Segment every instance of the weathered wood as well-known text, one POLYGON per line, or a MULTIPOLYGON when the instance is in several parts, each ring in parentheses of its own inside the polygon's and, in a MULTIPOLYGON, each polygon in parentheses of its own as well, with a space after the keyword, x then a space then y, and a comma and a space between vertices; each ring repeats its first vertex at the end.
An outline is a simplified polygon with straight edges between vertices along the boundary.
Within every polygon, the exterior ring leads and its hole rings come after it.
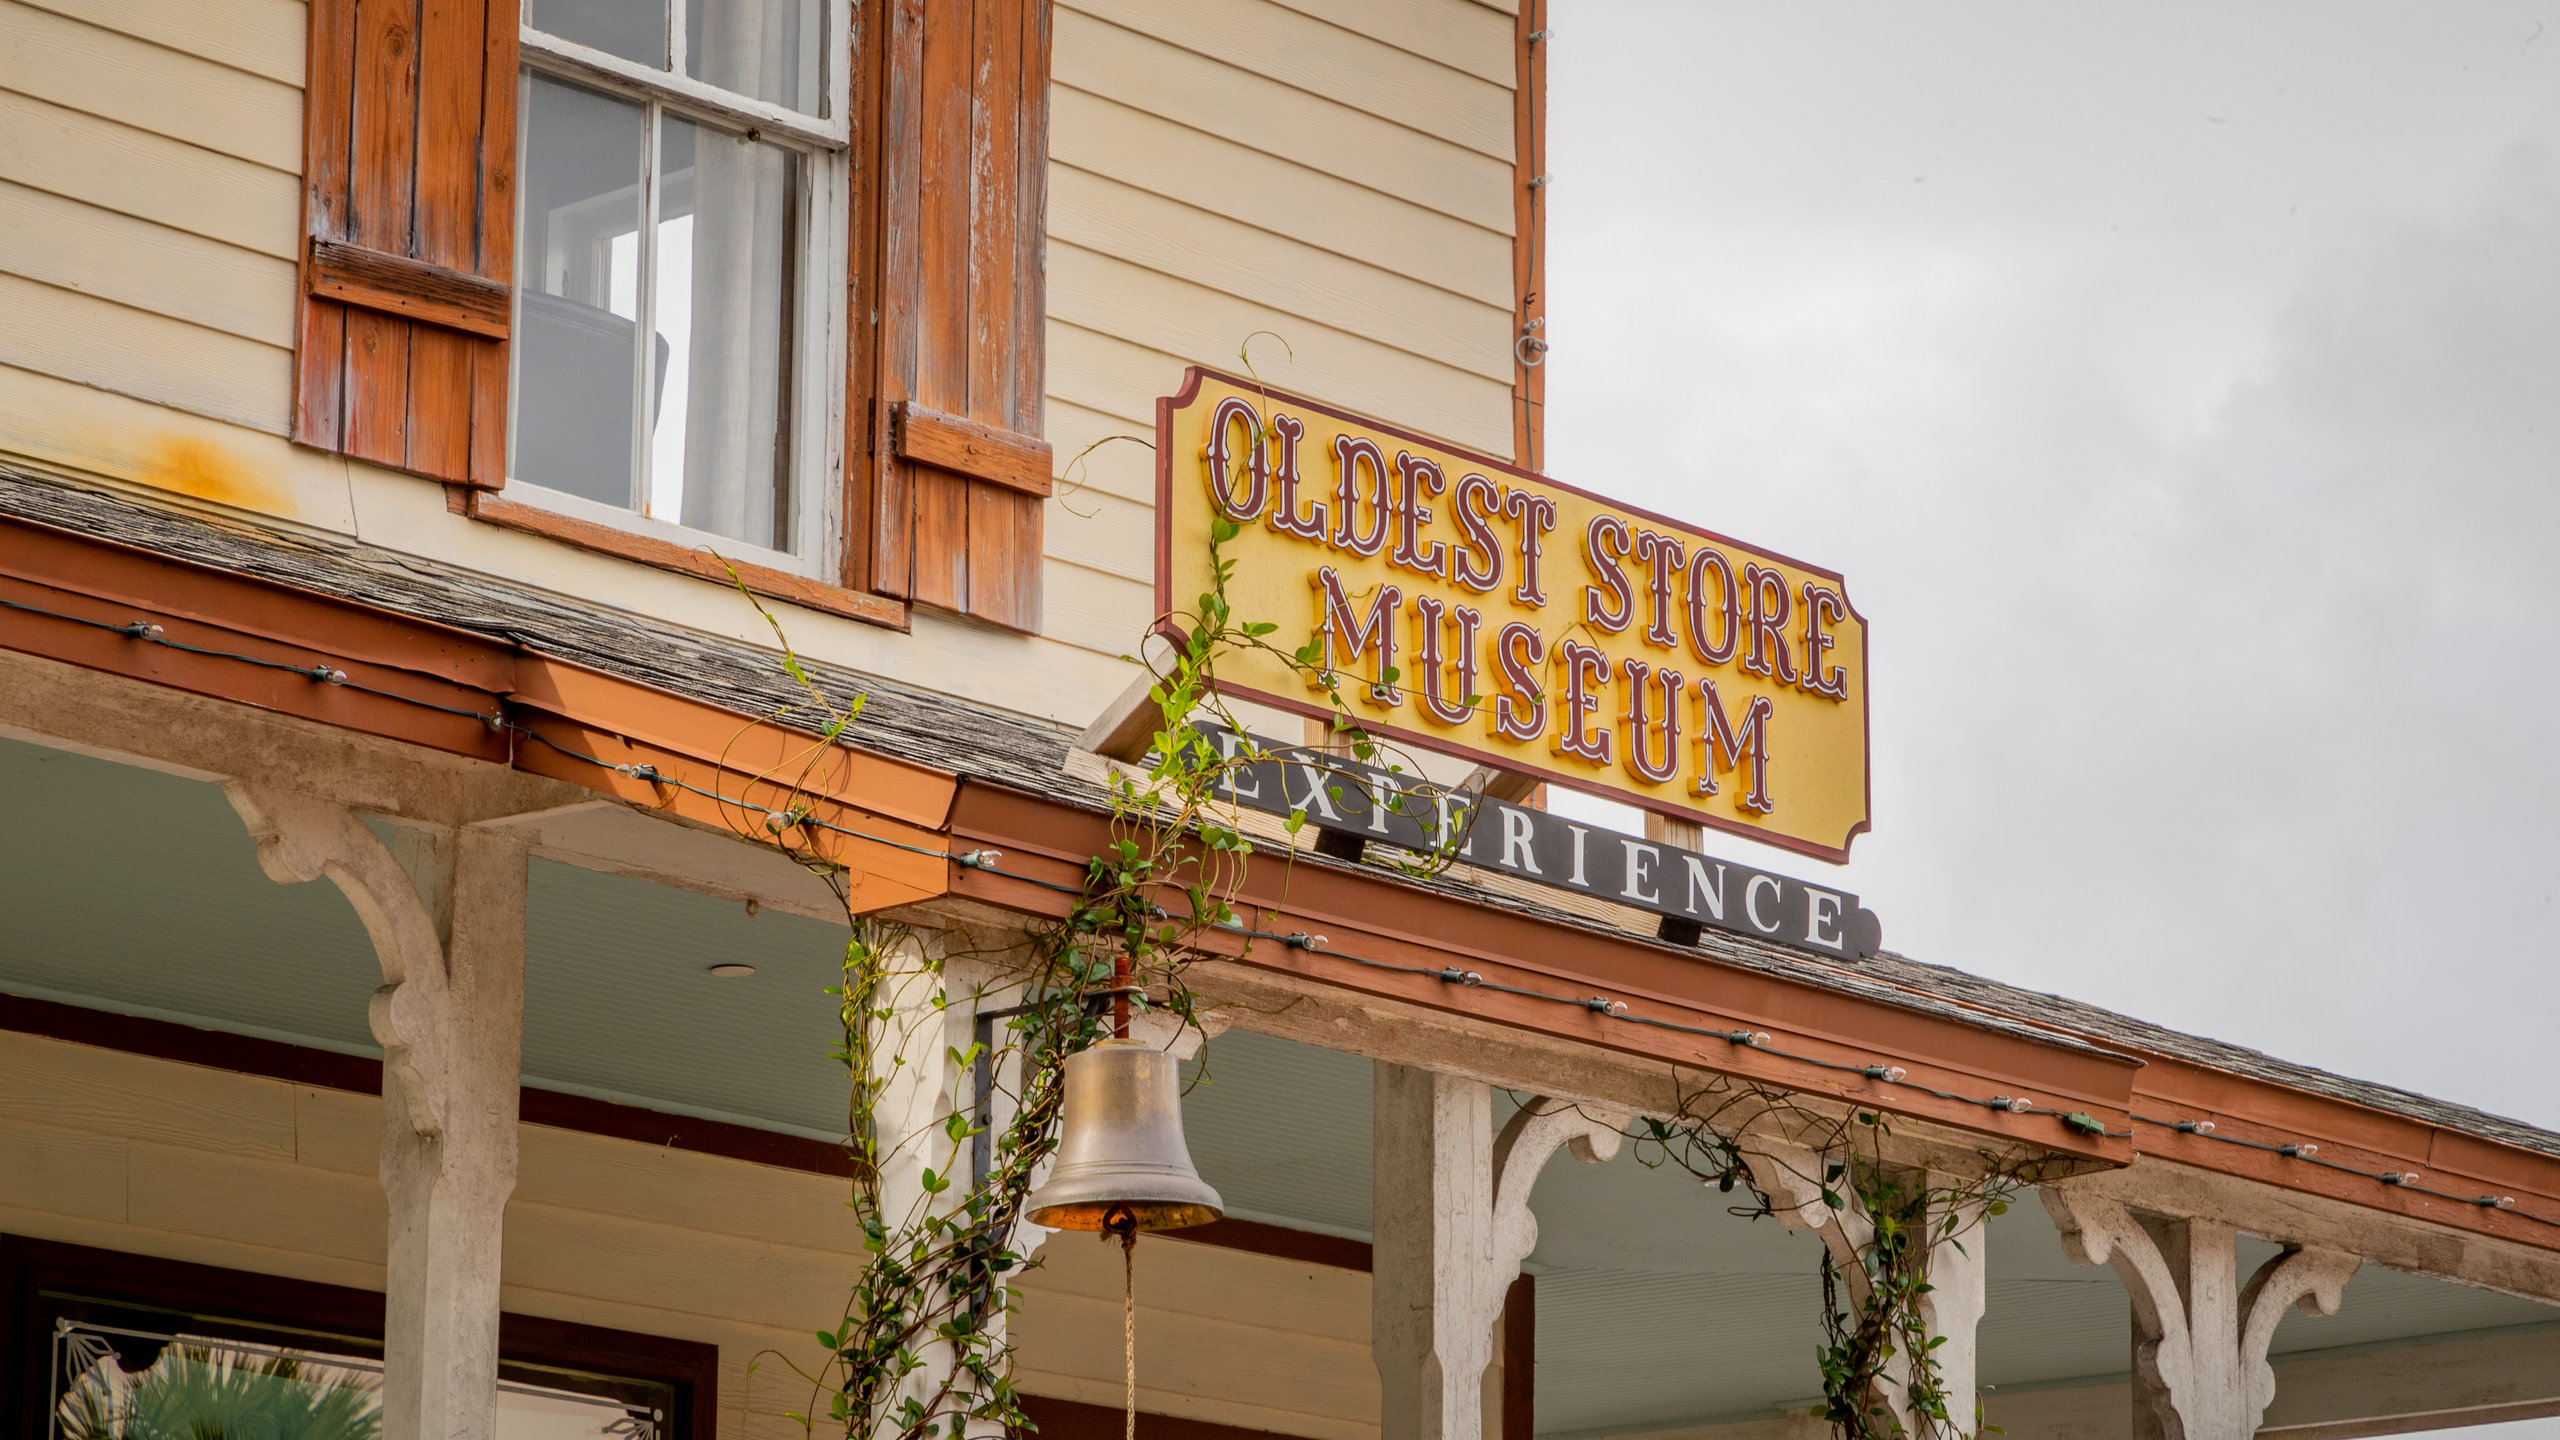
POLYGON ((939 413, 907 401, 897 407, 896 455, 1032 496, 1045 497, 1051 493, 1051 447, 1038 437, 1016 433, 995 425, 939 413))
POLYGON ((916 219, 921 207, 924 25, 922 0, 882 0, 886 11, 881 62, 881 99, 877 130, 881 133, 880 180, 883 193, 879 239, 881 279, 876 299, 877 403, 874 408, 874 491, 868 516, 872 590, 902 600, 915 595, 915 499, 909 467, 895 462, 883 432, 891 407, 915 396, 921 321, 918 312, 922 242, 916 219))
MULTIPOLYGON (((519 25, 520 0, 477 0, 485 8, 477 171, 479 178, 476 273, 502 286, 512 283, 515 242, 519 25)), ((507 433, 510 406, 509 341, 474 347, 471 387, 471 439, 467 479, 474 485, 495 489, 506 481, 507 433)))
POLYGON ((734 561, 726 566, 704 548, 685 546, 633 531, 569 516, 547 508, 519 503, 480 491, 470 491, 463 510, 476 519, 585 549, 727 585, 733 583, 730 565, 752 593, 852 619, 904 629, 908 621, 905 607, 887 598, 848 590, 763 565, 734 561))
POLYGON ((468 334, 503 339, 509 332, 511 297, 507 286, 457 269, 363 247, 314 238, 307 270, 309 293, 357 307, 468 334))
POLYGON ((919 113, 916 137, 921 168, 915 223, 917 233, 916 364, 913 399, 943 413, 969 414, 971 224, 974 217, 970 160, 976 3, 928 4, 922 22, 919 113))
POLYGON ((886 58, 887 207, 878 394, 896 423, 889 450, 873 474, 870 588, 1029 632, 1040 624, 1041 509, 1050 477, 1048 448, 1035 438, 1044 369, 1038 340, 1046 314, 1039 278, 1042 190, 1035 181, 1046 163, 1047 0, 975 0, 943 6, 895 8, 886 58))
POLYGON ((295 410, 295 438, 440 479, 494 487, 503 483, 514 178, 515 0, 313 0, 306 123, 305 231, 295 410))

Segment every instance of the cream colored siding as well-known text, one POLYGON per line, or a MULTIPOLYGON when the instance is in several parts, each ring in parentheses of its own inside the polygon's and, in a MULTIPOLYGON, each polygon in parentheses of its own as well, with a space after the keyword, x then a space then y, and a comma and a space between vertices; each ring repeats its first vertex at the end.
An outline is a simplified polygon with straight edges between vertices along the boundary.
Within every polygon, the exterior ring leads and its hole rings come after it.
MULTIPOLYGON (((1050 200, 1048 426, 1062 463, 1109 434, 1151 436, 1154 398, 1171 392, 1188 363, 1236 371, 1249 336, 1254 369, 1272 384, 1501 456, 1511 451, 1514 22, 1474 0, 1064 0, 1056 14, 1050 200)), ((1137 446, 1113 446, 1086 458, 1080 494, 1064 490, 1048 507, 1052 581, 1047 629, 1053 638, 1126 653, 1152 616, 1153 462, 1137 446)))
POLYGON ((288 423, 283 401, 291 386, 291 352, 167 318, 152 311, 108 303, 86 294, 0 273, 1 360, 106 390, 122 391, 212 418, 280 433, 288 423))
POLYGON ((1363 261, 1396 276, 1476 299, 1508 317, 1511 236, 1348 181, 1326 170, 1298 164, 1214 135, 1169 124, 1130 105, 1060 86, 1053 90, 1053 169, 1068 165, 1274 233, 1311 250, 1363 261))
MULTIPOLYGON (((378 1179, 379 1099, 0 1031, 0 1231, 377 1291, 383 1283, 386 1207, 378 1179)), ((583 1133, 524 1126, 518 1184, 506 1213, 504 1304, 512 1311, 719 1345, 722 1436, 779 1437, 803 1433, 783 1412, 806 1409, 811 1394, 782 1361, 815 1362, 812 1332, 837 1320, 859 1270, 860 1250, 843 1180, 583 1133)), ((1162 1239, 1140 1246, 1142 1401, 1150 1410, 1335 1440, 1365 1440, 1375 1432, 1375 1373, 1366 1356, 1367 1275, 1162 1239)), ((1121 1374, 1118 1254, 1082 1236, 1058 1236, 1043 1267, 1025 1276, 1018 1364, 1032 1392, 1117 1405, 1121 1374)))
POLYGON ((302 0, 30 0, 36 7, 299 88, 304 80, 307 14, 302 0))
MULTIPOLYGON (((1515 155, 1509 83, 1476 77, 1430 56, 1400 50, 1370 36, 1371 22, 1356 19, 1350 27, 1331 24, 1271 0, 1077 0, 1074 9, 1132 30, 1157 35, 1176 45, 1364 110, 1384 120, 1448 138, 1506 163, 1515 155)), ((1423 9, 1412 0, 1383 0, 1378 8, 1423 9)), ((1488 16, 1478 24, 1509 30, 1488 16)))
POLYGON ((1429 132, 1391 123, 1341 100, 1291 87, 1245 66, 1200 54, 1142 33, 1061 9, 1056 21, 1056 83, 1089 95, 1111 98, 1155 116, 1507 235, 1513 226, 1510 155, 1487 156, 1429 132))
POLYGON ((0 0, 0 299, 11 321, 0 329, 0 363, 276 435, 288 428, 301 133, 300 4, 62 1, 39 5, 0 0))
POLYGON ((0 0, 0 31, 10 38, 0 49, 0 87, 291 174, 299 172, 302 147, 300 97, 296 86, 240 71, 87 23, 9 0, 0 0))

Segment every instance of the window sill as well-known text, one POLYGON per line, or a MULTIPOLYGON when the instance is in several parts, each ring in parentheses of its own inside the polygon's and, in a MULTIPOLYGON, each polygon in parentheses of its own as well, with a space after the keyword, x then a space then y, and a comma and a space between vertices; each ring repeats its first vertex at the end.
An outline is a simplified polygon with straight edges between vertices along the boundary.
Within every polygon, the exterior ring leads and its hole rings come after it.
POLYGON ((904 632, 909 626, 907 606, 891 598, 861 593, 764 565, 742 561, 721 562, 705 549, 688 547, 460 486, 448 486, 448 507, 472 519, 727 586, 742 582, 754 595, 904 632))

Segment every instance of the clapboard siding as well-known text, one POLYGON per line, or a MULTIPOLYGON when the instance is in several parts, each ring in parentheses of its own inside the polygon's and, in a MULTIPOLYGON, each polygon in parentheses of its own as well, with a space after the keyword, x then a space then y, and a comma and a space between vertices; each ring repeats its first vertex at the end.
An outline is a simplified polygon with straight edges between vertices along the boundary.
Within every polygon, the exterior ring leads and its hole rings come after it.
POLYGON ((0 178, 289 261, 296 259, 299 218, 298 177, 33 98, 0 89, 0 178))
POLYGON ((0 357, 0 362, 279 435, 288 429, 292 352, 65 289, 0 273, 0 357))
POLYGON ((302 119, 299 88, 12 0, 0 0, 0 88, 42 99, 293 175, 299 173, 302 155, 302 119))
POLYGON ((1495 305, 1509 305, 1511 238, 1329 173, 1158 118, 1115 100, 1061 84, 1053 90, 1053 159, 1235 220, 1495 305))
POLYGON ((88 294, 271 346, 291 347, 295 267, 286 261, 0 180, 0 272, 88 294))
POLYGON ((1155 611, 1151 576, 1135 577, 1103 571, 1052 557, 1044 558, 1043 573, 1046 637, 1102 656, 1115 657, 1136 653, 1155 611))
POLYGON ((1092 488, 1072 496, 1053 495, 1048 503, 1045 550, 1048 556, 1132 579, 1149 579, 1153 541, 1152 504, 1123 499, 1092 488))
POLYGON ((1050 212, 1052 237, 1338 329, 1355 330, 1384 345, 1508 382, 1509 311, 1244 224, 1062 163, 1053 167, 1050 212))
POLYGON ((1507 164, 1515 154, 1511 89, 1421 58, 1355 30, 1334 25, 1265 0, 1076 0, 1072 8, 1202 54, 1250 67, 1269 77, 1423 133, 1442 137, 1507 164))
MULTIPOLYGON (((1281 337, 1294 359, 1286 387, 1470 447, 1503 454, 1510 448, 1510 390, 1506 383, 1391 349, 1350 330, 1325 326, 1067 243, 1053 240, 1048 257, 1049 308, 1053 320, 1128 339, 1156 350, 1233 367, 1236 346, 1246 337, 1264 331, 1281 337)), ((1154 381, 1163 394, 1179 379, 1178 370, 1154 381)))
POLYGON ((1421 58, 1465 72, 1508 90, 1516 88, 1515 9, 1491 7, 1480 0, 1276 0, 1291 10, 1371 37, 1421 58))
POLYGON ((1431 134, 1388 123, 1348 105, 1266 78, 1249 68, 1194 52, 1130 29, 1062 8, 1056 15, 1055 80, 1090 94, 1108 96, 1170 121, 1335 175, 1503 234, 1514 228, 1511 162, 1481 155, 1431 134))
POLYGON ((89 23, 298 88, 303 83, 307 10, 302 0, 27 0, 37 8, 89 23))
POLYGON ((1046 434, 1058 457, 1057 495, 1073 504, 1081 494, 1097 492, 1152 507, 1155 496, 1155 463, 1151 425, 1112 416, 1051 394, 1046 411, 1046 434))

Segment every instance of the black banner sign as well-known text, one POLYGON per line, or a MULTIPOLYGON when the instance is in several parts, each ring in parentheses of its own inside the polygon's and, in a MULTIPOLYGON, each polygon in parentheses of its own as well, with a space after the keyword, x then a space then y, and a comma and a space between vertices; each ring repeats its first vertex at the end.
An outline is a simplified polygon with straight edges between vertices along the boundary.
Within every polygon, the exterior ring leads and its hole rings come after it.
MULTIPOLYGON (((1447 848, 1467 864, 1656 913, 1691 925, 1793 945, 1841 958, 1871 957, 1881 944, 1881 921, 1851 894, 1461 790, 1453 790, 1335 754, 1253 741, 1255 757, 1228 771, 1227 798, 1246 808, 1284 816, 1304 814, 1307 826, 1422 853, 1447 848)), ((1220 726, 1199 726, 1231 763, 1247 754, 1247 738, 1220 726)))

